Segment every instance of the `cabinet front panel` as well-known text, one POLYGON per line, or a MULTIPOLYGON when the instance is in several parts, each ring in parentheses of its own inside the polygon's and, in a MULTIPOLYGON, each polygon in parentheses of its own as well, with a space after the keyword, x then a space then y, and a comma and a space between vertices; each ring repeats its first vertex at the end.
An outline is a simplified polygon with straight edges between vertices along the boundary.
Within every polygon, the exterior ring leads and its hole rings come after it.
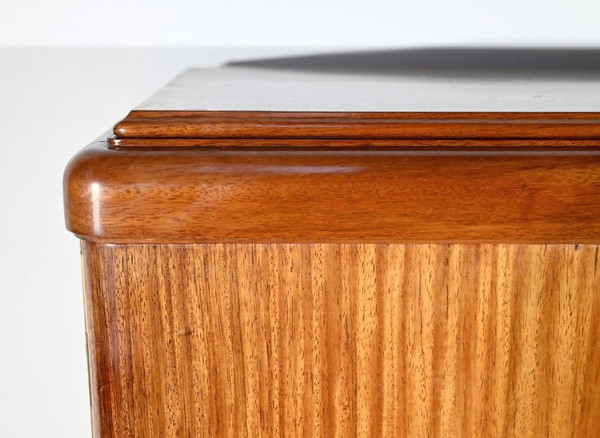
POLYGON ((85 296, 94 433, 96 437, 234 437, 250 436, 367 437, 597 436, 600 426, 600 285, 599 247, 595 245, 475 245, 263 244, 113 245, 84 242, 85 296))

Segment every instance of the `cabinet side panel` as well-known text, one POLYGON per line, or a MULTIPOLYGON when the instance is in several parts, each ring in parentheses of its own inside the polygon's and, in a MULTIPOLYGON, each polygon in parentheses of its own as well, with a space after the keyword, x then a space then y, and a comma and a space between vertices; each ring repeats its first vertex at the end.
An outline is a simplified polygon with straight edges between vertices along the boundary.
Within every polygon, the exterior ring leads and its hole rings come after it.
POLYGON ((111 245, 83 243, 93 425, 95 437, 280 436, 350 437, 389 436, 520 436, 593 436, 600 428, 600 291, 599 247, 595 245, 435 245, 255 244, 111 245))

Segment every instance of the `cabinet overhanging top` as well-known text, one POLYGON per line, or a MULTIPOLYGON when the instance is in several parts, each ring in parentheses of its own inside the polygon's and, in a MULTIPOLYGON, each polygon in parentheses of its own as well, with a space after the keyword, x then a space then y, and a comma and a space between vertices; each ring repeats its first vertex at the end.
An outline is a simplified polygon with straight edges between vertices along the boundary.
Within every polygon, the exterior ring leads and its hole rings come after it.
POLYGON ((454 76, 418 76, 389 74, 294 71, 260 68, 227 66, 220 68, 187 70, 133 110, 127 117, 115 126, 114 133, 119 138, 230 139, 234 138, 341 139, 497 138, 508 139, 600 139, 600 81, 593 78, 520 77, 454 76))
POLYGON ((337 59, 330 69, 279 67, 270 61, 185 72, 136 109, 114 128, 116 135, 87 147, 72 160, 65 172, 65 208, 68 228, 82 238, 113 243, 331 242, 366 243, 446 242, 593 243, 600 242, 600 63, 586 53, 576 55, 585 62, 564 62, 566 72, 557 68, 553 57, 522 73, 517 69, 494 73, 504 62, 449 74, 416 69, 399 74, 395 69, 339 71, 337 59), (576 66, 591 62, 591 67, 579 74, 576 66))

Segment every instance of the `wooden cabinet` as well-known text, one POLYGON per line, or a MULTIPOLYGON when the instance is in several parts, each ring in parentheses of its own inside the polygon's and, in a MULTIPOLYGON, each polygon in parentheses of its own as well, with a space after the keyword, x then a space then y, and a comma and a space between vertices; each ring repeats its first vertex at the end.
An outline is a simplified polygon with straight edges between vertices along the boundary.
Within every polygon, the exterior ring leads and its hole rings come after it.
POLYGON ((558 82, 529 80, 528 84, 472 79, 473 90, 458 101, 452 81, 437 77, 435 84, 408 78, 326 72, 322 73, 234 66, 185 72, 117 124, 113 132, 79 152, 65 172, 66 226, 82 240, 93 429, 96 437, 217 437, 260 436, 360 437, 440 436, 595 437, 600 429, 600 114, 596 96, 581 91, 591 84, 573 82, 566 93, 558 82))

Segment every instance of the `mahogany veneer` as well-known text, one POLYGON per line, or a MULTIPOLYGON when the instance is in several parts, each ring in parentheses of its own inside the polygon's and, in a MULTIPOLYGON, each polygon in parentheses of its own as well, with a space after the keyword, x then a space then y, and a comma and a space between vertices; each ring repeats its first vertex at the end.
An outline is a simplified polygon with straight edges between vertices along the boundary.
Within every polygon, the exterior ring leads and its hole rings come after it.
POLYGON ((173 437, 280 436, 349 437, 353 436, 596 437, 600 427, 600 104, 592 98, 599 82, 472 79, 468 89, 455 80, 269 70, 263 66, 188 71, 129 114, 108 134, 77 154, 65 171, 66 226, 82 240, 93 431, 96 437, 173 437))

